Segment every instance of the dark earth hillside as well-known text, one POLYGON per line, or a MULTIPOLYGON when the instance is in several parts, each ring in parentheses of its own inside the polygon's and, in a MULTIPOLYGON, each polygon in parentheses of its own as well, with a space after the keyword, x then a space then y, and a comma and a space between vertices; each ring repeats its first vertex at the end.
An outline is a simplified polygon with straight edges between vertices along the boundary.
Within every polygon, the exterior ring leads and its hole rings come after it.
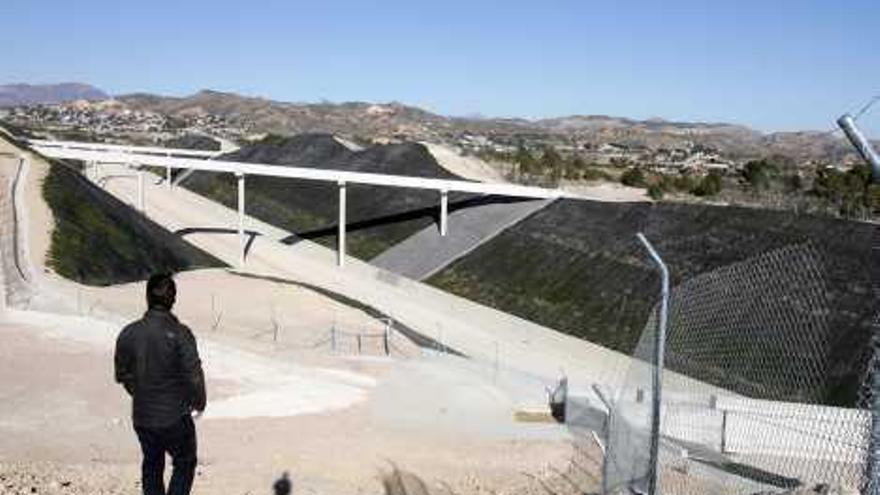
MULTIPOLYGON (((473 300, 620 351, 631 352, 658 297, 659 278, 634 236, 640 230, 652 241, 670 268, 673 287, 695 276, 787 246, 807 244, 819 255, 829 309, 829 333, 831 374, 822 402, 852 405, 866 358, 872 318, 876 308, 872 293, 872 240, 876 225, 747 208, 674 204, 621 204, 560 200, 506 231, 431 278, 428 283, 473 300)), ((771 300, 768 307, 779 306, 771 300)))
MULTIPOLYGON (((424 146, 414 143, 375 145, 360 151, 351 151, 328 134, 302 134, 291 137, 269 136, 260 142, 223 156, 224 160, 379 173, 435 178, 458 178, 442 168, 424 146)), ((349 184, 347 188, 347 240, 349 253, 363 259, 369 259, 435 221, 440 197, 432 191, 349 184)), ((328 246, 335 246, 338 218, 338 189, 335 184, 298 180, 251 176, 246 179, 248 214, 293 233, 292 242, 299 238, 310 239, 328 246)), ((237 202, 235 178, 227 174, 211 174, 199 172, 192 175, 184 184, 187 188, 232 207, 237 202)), ((465 195, 450 195, 450 207, 466 199, 465 195)))
POLYGON ((89 285, 110 285, 146 279, 152 273, 158 271, 176 272, 193 269, 225 266, 221 261, 185 242, 86 180, 76 171, 57 163, 52 165, 43 186, 43 195, 51 210, 55 220, 47 263, 61 276, 89 285))

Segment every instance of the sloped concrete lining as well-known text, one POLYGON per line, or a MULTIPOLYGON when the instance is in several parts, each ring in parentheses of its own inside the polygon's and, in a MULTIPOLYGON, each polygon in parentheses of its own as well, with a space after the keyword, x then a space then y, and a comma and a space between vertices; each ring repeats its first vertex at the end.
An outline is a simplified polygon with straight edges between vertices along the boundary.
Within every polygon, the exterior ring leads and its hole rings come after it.
POLYGON ((424 280, 508 228, 548 205, 553 200, 525 200, 496 196, 485 196, 468 201, 457 207, 453 205, 452 210, 449 215, 449 232, 443 237, 436 225, 429 226, 387 250, 369 262, 373 265, 415 280, 424 280))

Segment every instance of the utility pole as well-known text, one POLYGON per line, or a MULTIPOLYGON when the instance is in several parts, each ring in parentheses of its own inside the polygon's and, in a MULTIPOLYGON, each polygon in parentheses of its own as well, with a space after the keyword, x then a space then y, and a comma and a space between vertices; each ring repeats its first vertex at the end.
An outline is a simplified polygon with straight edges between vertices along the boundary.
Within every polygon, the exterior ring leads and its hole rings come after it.
MULTIPOLYGON (((868 405, 871 413, 871 426, 865 475, 866 486, 862 487, 861 492, 870 495, 880 495, 880 334, 879 329, 875 323, 874 334, 871 343, 873 350, 873 356, 869 365, 869 383, 862 385, 870 387, 869 397, 872 399, 868 405)), ((855 120, 850 114, 845 114, 837 120, 839 126, 862 157, 871 167, 873 182, 880 183, 880 158, 867 139, 855 124, 855 120)), ((875 280, 875 292, 877 285, 875 280)))
POLYGON ((857 150, 863 159, 868 163, 872 170, 872 174, 874 182, 880 182, 880 158, 860 129, 856 127, 854 118, 849 114, 845 114, 837 120, 838 126, 843 130, 849 140, 857 150))

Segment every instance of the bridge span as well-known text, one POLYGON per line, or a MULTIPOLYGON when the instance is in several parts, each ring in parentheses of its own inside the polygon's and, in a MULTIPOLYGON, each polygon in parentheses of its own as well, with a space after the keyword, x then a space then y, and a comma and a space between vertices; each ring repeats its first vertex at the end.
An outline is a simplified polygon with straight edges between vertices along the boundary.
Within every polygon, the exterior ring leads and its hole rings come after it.
POLYGON ((238 233, 241 244, 240 264, 244 265, 247 239, 245 232, 245 175, 252 175, 328 182, 337 184, 339 193, 338 208, 338 249, 337 262, 340 267, 344 266, 346 249, 346 185, 350 183, 389 187, 436 190, 439 196, 439 209, 440 235, 445 237, 448 231, 448 195, 450 191, 521 198, 544 199, 553 199, 567 196, 562 190, 500 183, 486 183, 461 180, 430 178, 338 170, 217 160, 218 152, 63 141, 30 140, 29 144, 36 152, 51 158, 84 161, 94 172, 102 164, 119 164, 138 169, 138 208, 143 211, 145 202, 143 185, 144 175, 143 166, 163 167, 166 171, 166 183, 171 189, 174 185, 171 179, 173 169, 233 174, 237 177, 238 197, 238 233))

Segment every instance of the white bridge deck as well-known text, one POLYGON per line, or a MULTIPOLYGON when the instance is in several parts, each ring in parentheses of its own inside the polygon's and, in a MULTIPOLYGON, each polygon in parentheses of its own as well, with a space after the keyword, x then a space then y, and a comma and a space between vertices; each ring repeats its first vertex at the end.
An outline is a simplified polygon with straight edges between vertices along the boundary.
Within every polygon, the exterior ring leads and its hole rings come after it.
MULTIPOLYGON (((338 170, 214 160, 218 153, 194 150, 116 145, 62 141, 30 140, 30 145, 39 153, 50 158, 78 160, 96 166, 103 164, 119 164, 135 167, 148 166, 165 167, 167 186, 172 187, 171 174, 172 169, 193 170, 220 173, 232 173, 238 177, 238 196, 239 224, 238 229, 242 243, 242 257, 240 261, 244 263, 245 236, 244 231, 245 193, 244 180, 245 175, 255 175, 336 183, 339 187, 338 262, 341 267, 345 264, 346 183, 380 186, 436 190, 439 194, 440 220, 440 232, 444 237, 447 232, 448 206, 448 195, 450 191, 503 196, 542 199, 553 199, 567 196, 561 190, 506 184, 473 182, 463 180, 428 178, 338 170)), ((139 175, 138 207, 143 211, 143 170, 139 175)))

